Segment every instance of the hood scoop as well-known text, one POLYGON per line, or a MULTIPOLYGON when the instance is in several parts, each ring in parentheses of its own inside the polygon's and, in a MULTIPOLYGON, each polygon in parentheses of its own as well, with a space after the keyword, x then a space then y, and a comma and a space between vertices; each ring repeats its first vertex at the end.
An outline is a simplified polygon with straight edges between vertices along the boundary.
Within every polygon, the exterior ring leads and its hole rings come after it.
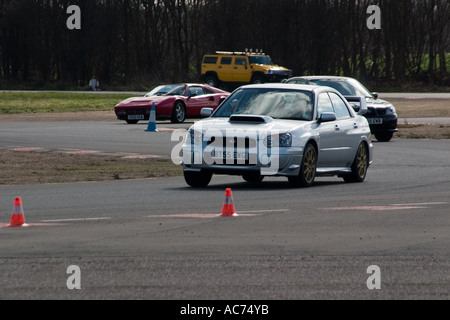
POLYGON ((274 120, 273 119, 273 118, 269 116, 255 115, 231 115, 229 119, 229 122, 241 122, 260 123, 268 123, 274 120))

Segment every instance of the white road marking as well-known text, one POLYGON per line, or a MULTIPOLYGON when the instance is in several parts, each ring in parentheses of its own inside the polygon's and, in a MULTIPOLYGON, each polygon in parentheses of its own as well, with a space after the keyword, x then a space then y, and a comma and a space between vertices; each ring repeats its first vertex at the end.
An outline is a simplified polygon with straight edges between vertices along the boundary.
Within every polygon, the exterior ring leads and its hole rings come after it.
POLYGON ((86 221, 92 221, 105 220, 109 220, 112 218, 106 217, 98 217, 96 218, 82 218, 64 219, 44 220, 40 220, 43 222, 69 222, 86 221))
POLYGON ((239 211, 239 213, 256 213, 273 212, 286 212, 291 210, 288 209, 272 209, 268 210, 260 210, 244 211, 239 211))
POLYGON ((391 206, 415 206, 432 205, 437 205, 446 204, 449 202, 427 202, 423 203, 416 203, 400 204, 391 204, 391 206))

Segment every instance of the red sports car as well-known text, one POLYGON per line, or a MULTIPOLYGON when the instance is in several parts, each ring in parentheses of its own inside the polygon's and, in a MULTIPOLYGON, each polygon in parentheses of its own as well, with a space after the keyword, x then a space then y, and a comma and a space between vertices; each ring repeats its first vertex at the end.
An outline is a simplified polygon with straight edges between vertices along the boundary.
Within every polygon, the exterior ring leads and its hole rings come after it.
POLYGON ((124 120, 129 124, 135 124, 142 120, 149 120, 152 106, 155 103, 155 111, 156 119, 169 119, 174 123, 180 123, 184 122, 186 118, 199 117, 201 109, 205 107, 216 109, 231 93, 205 84, 196 84, 185 83, 184 84, 169 85, 174 87, 166 93, 161 95, 147 95, 143 97, 135 97, 127 99, 113 107, 118 120, 124 120))

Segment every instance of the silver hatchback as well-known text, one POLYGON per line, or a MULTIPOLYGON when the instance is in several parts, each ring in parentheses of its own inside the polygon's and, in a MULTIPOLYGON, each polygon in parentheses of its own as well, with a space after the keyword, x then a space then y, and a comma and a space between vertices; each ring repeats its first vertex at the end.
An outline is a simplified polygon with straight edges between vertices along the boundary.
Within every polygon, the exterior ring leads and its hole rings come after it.
POLYGON ((206 187, 214 174, 241 175, 245 181, 259 183, 267 176, 285 176, 293 186, 311 186, 317 176, 340 176, 347 182, 363 182, 372 161, 373 147, 371 140, 371 131, 367 120, 363 115, 368 110, 364 99, 360 99, 358 105, 351 104, 336 90, 330 87, 292 84, 262 84, 243 86, 237 89, 214 111, 208 108, 202 109, 202 115, 207 118, 197 122, 191 126, 182 147, 182 162, 186 184, 195 187, 206 187))

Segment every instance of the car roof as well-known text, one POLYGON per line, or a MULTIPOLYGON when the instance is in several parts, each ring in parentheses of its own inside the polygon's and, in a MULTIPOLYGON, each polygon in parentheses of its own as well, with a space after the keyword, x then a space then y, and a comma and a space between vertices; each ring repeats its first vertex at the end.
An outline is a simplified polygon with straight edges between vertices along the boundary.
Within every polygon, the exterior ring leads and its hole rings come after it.
POLYGON ((209 87, 209 85, 204 83, 191 83, 187 82, 189 83, 172 83, 162 84, 155 87, 171 86, 179 86, 183 85, 192 86, 205 86, 209 87))
POLYGON ((259 88, 288 89, 308 91, 314 92, 327 90, 330 91, 339 92, 333 88, 325 86, 313 85, 301 84, 279 83, 266 83, 262 84, 255 84, 245 85, 240 88, 259 88))
POLYGON ((353 78, 342 76, 337 76, 321 75, 318 75, 314 76, 303 76, 293 77, 287 80, 296 79, 300 79, 313 80, 311 79, 320 80, 348 80, 353 79, 353 78))
POLYGON ((208 86, 207 84, 199 83, 175 83, 171 84, 167 84, 170 85, 180 85, 195 86, 208 86))

